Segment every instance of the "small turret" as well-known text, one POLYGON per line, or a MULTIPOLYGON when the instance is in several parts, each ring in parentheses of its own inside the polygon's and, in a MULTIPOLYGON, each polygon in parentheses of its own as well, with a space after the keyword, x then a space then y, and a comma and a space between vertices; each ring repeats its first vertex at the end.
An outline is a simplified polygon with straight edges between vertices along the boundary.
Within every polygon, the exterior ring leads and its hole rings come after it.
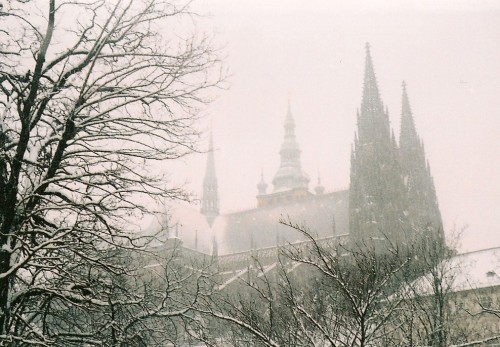
POLYGON ((314 188, 316 195, 322 195, 324 193, 325 189, 325 188, 321 183, 321 178, 319 174, 318 175, 317 184, 315 188, 314 188))
POLYGON ((266 182, 264 180, 263 171, 261 171, 261 179, 259 183, 257 184, 258 194, 259 195, 264 195, 266 194, 267 186, 268 186, 266 182))

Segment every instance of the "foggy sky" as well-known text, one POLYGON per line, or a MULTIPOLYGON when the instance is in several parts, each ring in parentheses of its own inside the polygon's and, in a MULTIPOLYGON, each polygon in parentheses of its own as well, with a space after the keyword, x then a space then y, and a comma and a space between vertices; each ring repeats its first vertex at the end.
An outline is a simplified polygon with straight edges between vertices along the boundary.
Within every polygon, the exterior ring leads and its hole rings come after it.
MULTIPOLYGON (((256 187, 262 170, 269 186, 279 166, 279 150, 284 134, 283 124, 289 96, 296 125, 296 135, 302 151, 301 155, 302 167, 311 177, 310 190, 314 188, 319 173, 327 191, 347 189, 349 184, 350 150, 356 128, 356 110, 360 107, 366 42, 370 42, 376 75, 383 102, 388 106, 391 124, 398 139, 401 105, 401 82, 405 80, 418 133, 423 140, 434 180, 447 235, 466 226, 460 250, 472 250, 500 245, 500 4, 493 1, 429 1, 407 2, 403 5, 398 1, 311 1, 246 1, 212 0, 200 2, 193 7, 208 16, 194 19, 201 30, 216 37, 215 41, 227 55, 226 61, 231 73, 229 90, 220 92, 217 101, 206 110, 205 128, 213 127, 221 211, 228 212, 256 206, 256 187)), ((201 195, 206 155, 194 155, 175 170, 177 180, 189 179, 188 188, 201 195)), ((165 170, 173 170, 169 163, 165 170)))

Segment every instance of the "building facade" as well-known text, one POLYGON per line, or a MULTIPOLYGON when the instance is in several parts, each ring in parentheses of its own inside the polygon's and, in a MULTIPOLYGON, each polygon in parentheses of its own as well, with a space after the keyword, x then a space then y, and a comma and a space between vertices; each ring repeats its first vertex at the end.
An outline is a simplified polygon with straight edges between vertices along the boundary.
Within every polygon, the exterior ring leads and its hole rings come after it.
POLYGON ((295 132, 295 123, 289 102, 284 123, 284 138, 279 152, 280 163, 269 188, 262 174, 257 186, 257 207, 234 213, 220 213, 213 139, 211 134, 200 209, 190 206, 171 207, 167 212, 169 216, 161 221, 160 225, 170 237, 174 233, 184 241, 185 246, 206 253, 229 254, 270 247, 303 240, 303 236, 280 224, 280 218, 284 217, 295 223, 306 226, 313 236, 323 238, 349 234, 352 240, 386 240, 397 243, 412 243, 416 238, 442 237, 442 224, 433 181, 424 151, 423 143, 417 133, 405 83, 402 90, 401 129, 398 143, 390 126, 387 107, 383 104, 378 87, 369 45, 367 43, 361 106, 357 113, 357 130, 352 148, 350 182, 350 189, 325 193, 325 189, 320 182, 311 190, 309 186, 310 180, 302 167, 300 158, 301 150, 295 132))

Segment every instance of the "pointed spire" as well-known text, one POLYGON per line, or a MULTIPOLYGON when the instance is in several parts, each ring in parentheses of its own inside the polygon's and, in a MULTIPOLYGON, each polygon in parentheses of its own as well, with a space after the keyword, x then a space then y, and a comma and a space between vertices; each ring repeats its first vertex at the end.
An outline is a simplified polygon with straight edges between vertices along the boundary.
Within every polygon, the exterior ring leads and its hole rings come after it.
POLYGON ((400 228, 400 223, 404 223, 404 208, 399 196, 404 195, 404 187, 397 160, 396 140, 391 133, 389 122, 389 113, 380 96, 369 44, 366 44, 366 51, 363 89, 361 106, 357 119, 357 135, 354 140, 354 147, 351 151, 351 161, 349 209, 349 228, 354 239, 379 237, 382 231, 388 236, 397 235, 400 228))
POLYGON ((387 108, 384 111, 384 105, 381 99, 378 87, 369 45, 367 42, 366 47, 365 67, 362 99, 360 111, 357 115, 357 122, 360 144, 367 144, 377 142, 381 143, 387 141, 388 144, 390 140, 389 120, 387 108))
POLYGON ((407 91, 406 83, 403 80, 402 87, 402 98, 400 139, 399 154, 402 172, 405 178, 408 202, 409 220, 415 230, 434 230, 439 237, 442 232, 442 222, 433 181, 430 171, 430 166, 428 161, 425 157, 425 153, 423 141, 419 137, 416 129, 407 91))
POLYGON ((291 98, 290 93, 289 93, 287 101, 287 110, 286 121, 290 121, 293 122, 293 119, 291 109, 291 98))
POLYGON ((420 140, 417 134, 411 109, 406 87, 405 80, 402 83, 402 101, 401 118, 400 141, 400 146, 402 151, 412 151, 416 150, 419 146, 420 140))
POLYGON ((203 191, 201 212, 206 218, 211 228, 213 224, 215 217, 219 215, 219 206, 218 187, 215 169, 214 147, 213 144, 213 134, 211 130, 209 141, 209 150, 207 156, 207 160, 206 171, 203 186, 203 191))
POLYGON ((318 195, 322 195, 324 193, 325 189, 325 188, 321 183, 321 178, 319 173, 318 171, 317 185, 314 189, 316 194, 318 195))
POLYGON ((370 44, 366 43, 365 49, 366 49, 365 65, 364 80, 363 88, 362 109, 362 114, 367 112, 372 113, 383 113, 383 107, 380 96, 377 84, 376 76, 374 70, 370 49, 370 44))
POLYGON ((288 98, 287 112, 284 125, 285 129, 285 139, 289 138, 295 140, 295 123, 292 114, 291 109, 290 98, 288 98))
POLYGON ((264 179, 263 172, 263 170, 261 170, 261 177, 260 181, 257 185, 258 191, 258 195, 265 195, 266 193, 267 188, 267 184, 264 179))
POLYGON ((206 174, 205 179, 210 178, 210 179, 215 178, 215 164, 214 153, 213 136, 213 132, 211 129, 209 139, 209 146, 207 160, 206 170, 206 174))
POLYGON ((280 154, 280 167, 273 180, 274 192, 291 190, 297 188, 307 188, 308 186, 309 178, 302 172, 300 158, 300 149, 295 136, 295 123, 291 111, 290 100, 288 100, 287 112, 284 124, 285 132, 284 140, 281 147, 280 154))

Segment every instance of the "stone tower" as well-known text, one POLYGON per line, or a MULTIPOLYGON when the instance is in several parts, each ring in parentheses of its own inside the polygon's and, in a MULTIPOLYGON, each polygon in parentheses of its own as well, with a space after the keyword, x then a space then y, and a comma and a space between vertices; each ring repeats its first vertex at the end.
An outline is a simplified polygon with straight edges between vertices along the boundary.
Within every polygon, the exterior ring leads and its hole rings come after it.
POLYGON ((265 184, 262 180, 258 187, 259 193, 257 196, 259 206, 269 205, 290 202, 304 197, 310 194, 308 190, 309 178, 302 170, 300 158, 300 148, 295 135, 295 123, 291 111, 290 102, 288 102, 288 107, 284 125, 285 133, 283 142, 280 151, 280 166, 272 181, 273 187, 273 191, 269 194, 265 194, 265 184))
POLYGON ((300 154, 301 152, 295 134, 295 123, 291 111, 290 102, 288 102, 288 109, 284 125, 285 133, 284 140, 281 147, 280 154, 280 166, 272 181, 273 185, 273 192, 277 192, 299 188, 308 188, 309 179, 306 174, 302 171, 300 159, 300 154))

